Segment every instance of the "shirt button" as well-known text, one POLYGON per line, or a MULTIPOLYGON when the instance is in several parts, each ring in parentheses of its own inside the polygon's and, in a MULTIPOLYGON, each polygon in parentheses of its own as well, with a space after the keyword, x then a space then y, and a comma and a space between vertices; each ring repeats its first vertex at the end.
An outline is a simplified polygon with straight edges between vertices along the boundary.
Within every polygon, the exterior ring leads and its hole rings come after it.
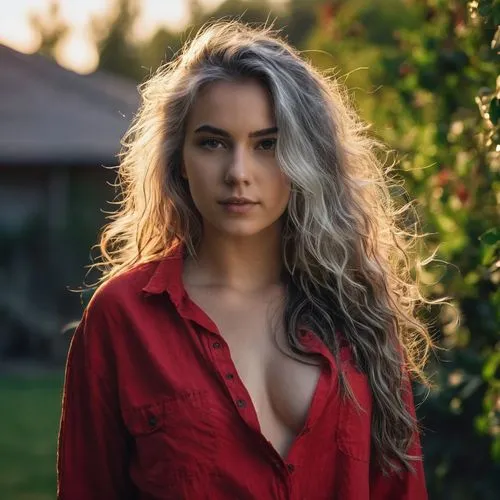
POLYGON ((226 379, 231 380, 235 377, 234 376, 232 373, 227 373, 225 376, 226 379))
POLYGON ((291 473, 293 473, 295 469, 295 466, 293 464, 289 463, 288 462, 287 467, 288 471, 291 473))
POLYGON ((280 460, 277 459, 272 461, 273 465, 276 468, 277 472, 278 470, 281 474, 283 465, 281 460, 280 460))
POLYGON ((214 342, 213 345, 214 348, 217 349, 221 347, 221 344, 218 342, 214 342))
POLYGON ((242 408, 246 406, 246 402, 244 400, 240 399, 236 401, 237 406, 242 408))

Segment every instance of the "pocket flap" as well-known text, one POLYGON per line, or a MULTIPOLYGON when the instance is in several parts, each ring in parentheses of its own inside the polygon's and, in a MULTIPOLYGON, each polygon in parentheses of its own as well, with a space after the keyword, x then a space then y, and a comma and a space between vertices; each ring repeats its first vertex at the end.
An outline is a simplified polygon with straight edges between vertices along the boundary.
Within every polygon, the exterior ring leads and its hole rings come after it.
POLYGON ((162 403, 159 403, 131 409, 124 412, 124 419, 127 427, 132 435, 143 435, 151 433, 163 427, 164 421, 164 407, 162 403))

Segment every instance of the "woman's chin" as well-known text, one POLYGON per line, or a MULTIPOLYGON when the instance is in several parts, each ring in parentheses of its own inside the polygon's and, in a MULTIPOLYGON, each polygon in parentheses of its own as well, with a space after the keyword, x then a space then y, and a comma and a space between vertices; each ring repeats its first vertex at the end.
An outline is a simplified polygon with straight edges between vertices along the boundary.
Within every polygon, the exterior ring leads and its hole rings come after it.
MULTIPOLYGON (((222 222, 215 224, 211 224, 212 228, 221 235, 227 236, 229 238, 237 238, 254 237, 258 235, 264 236, 269 234, 272 230, 275 224, 267 225, 254 223, 257 221, 231 220, 222 222)), ((276 229, 278 231, 277 226, 276 229)))

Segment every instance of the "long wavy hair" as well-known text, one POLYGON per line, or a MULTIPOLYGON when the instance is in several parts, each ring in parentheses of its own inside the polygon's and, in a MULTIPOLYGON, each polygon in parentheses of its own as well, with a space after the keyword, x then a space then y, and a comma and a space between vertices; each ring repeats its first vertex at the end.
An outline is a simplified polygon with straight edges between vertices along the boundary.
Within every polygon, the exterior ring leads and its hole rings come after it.
MULTIPOLYGON (((408 449, 417 424, 404 402, 405 383, 412 374, 426 384, 424 366, 434 344, 427 327, 418 317, 418 308, 446 300, 428 300, 420 290, 418 277, 423 266, 432 260, 434 254, 424 262, 417 254, 418 220, 408 224, 411 202, 399 203, 390 195, 394 180, 390 175, 394 162, 387 166, 388 150, 368 132, 369 126, 361 121, 343 85, 335 78, 319 72, 269 26, 255 27, 236 21, 220 21, 207 24, 182 49, 171 62, 163 64, 140 88, 143 103, 123 140, 118 177, 120 193, 115 210, 101 233, 99 267, 102 283, 140 264, 163 258, 182 242, 193 257, 202 235, 202 220, 191 199, 186 181, 181 176, 182 152, 186 120, 199 89, 213 81, 255 78, 264 84, 271 95, 279 134, 275 153, 281 169, 291 180, 292 190, 283 223, 282 248, 287 294, 283 318, 291 350, 301 352, 301 345, 297 338, 299 326, 305 325, 312 329, 339 360, 339 330, 350 345, 357 368, 366 374, 373 394, 372 445, 377 461, 386 473, 404 468, 413 470, 408 449)), ((344 396, 355 399, 340 369, 339 378, 344 396)))

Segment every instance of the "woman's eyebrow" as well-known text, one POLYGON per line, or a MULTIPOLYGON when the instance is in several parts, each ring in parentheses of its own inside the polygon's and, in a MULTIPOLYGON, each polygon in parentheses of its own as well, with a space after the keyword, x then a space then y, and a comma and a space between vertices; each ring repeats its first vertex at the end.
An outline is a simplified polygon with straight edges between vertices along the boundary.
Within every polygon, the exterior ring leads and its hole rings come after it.
POLYGON ((249 137, 257 137, 264 136, 272 134, 276 134, 278 132, 278 128, 276 127, 272 127, 268 128, 249 133, 249 137))
MULTIPOLYGON (((231 137, 229 133, 222 129, 209 125, 202 125, 193 132, 196 133, 207 132, 216 135, 224 137, 229 138, 231 137)), ((249 135, 251 138, 264 136, 277 133, 278 131, 277 126, 268 128, 252 132, 249 135)))

